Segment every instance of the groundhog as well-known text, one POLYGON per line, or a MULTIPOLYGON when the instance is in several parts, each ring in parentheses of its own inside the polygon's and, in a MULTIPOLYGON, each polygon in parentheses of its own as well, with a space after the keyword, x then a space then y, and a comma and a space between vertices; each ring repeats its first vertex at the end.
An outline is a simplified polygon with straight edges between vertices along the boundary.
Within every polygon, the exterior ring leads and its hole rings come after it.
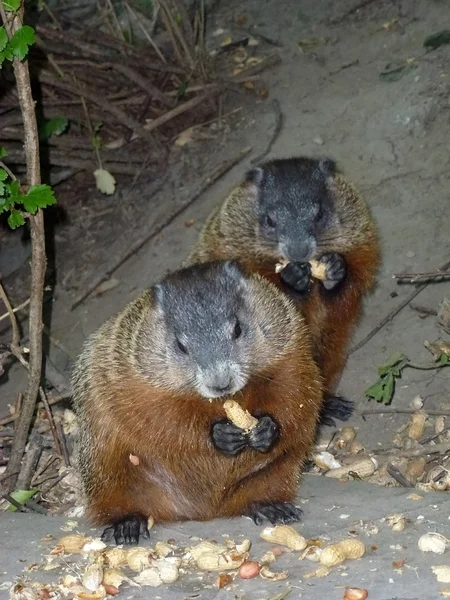
POLYGON ((299 520, 301 511, 293 504, 302 466, 313 444, 323 395, 322 377, 313 357, 308 329, 291 299, 259 274, 248 274, 234 261, 219 261, 183 269, 170 275, 142 294, 119 314, 108 321, 86 341, 73 373, 73 397, 81 434, 78 461, 86 497, 87 513, 93 523, 107 525, 103 535, 105 542, 114 537, 117 544, 138 542, 139 536, 148 537, 147 520, 151 515, 155 521, 206 520, 221 517, 249 516, 259 525, 265 518, 272 523, 284 523, 299 520), (227 420, 222 402, 231 397, 258 419, 258 425, 248 433, 227 420))
POLYGON ((259 273, 296 298, 312 335, 315 357, 324 377, 325 401, 321 418, 322 423, 334 426, 333 416, 347 421, 353 410, 353 403, 336 395, 335 391, 347 358, 348 345, 361 311, 363 297, 374 285, 380 259, 379 240, 374 223, 367 206, 354 186, 339 173, 333 160, 326 158, 317 159, 302 157, 270 161, 250 171, 243 182, 235 188, 209 218, 186 265, 219 259, 239 259, 250 271, 259 273), (320 282, 311 278, 310 259, 318 260, 325 267, 325 280, 320 282), (288 263, 279 274, 275 272, 277 263, 288 263))

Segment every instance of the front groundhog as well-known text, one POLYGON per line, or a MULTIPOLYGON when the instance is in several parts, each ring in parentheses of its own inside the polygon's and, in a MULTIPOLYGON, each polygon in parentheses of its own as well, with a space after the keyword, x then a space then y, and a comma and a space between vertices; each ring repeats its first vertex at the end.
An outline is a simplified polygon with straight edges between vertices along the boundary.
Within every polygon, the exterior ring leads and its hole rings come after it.
POLYGON ((347 420, 353 409, 351 403, 335 395, 335 389, 346 361, 349 341, 361 312, 363 296, 373 287, 380 260, 379 242, 374 223, 367 206, 357 191, 337 170, 333 160, 301 157, 270 161, 250 171, 244 180, 210 216, 188 261, 190 264, 219 259, 238 259, 252 272, 258 272, 298 299, 313 339, 315 357, 323 374, 326 393, 322 422, 333 425, 332 416, 347 420), (311 279, 310 259, 318 260, 325 268, 325 279, 321 282, 311 279), (278 275, 274 272, 279 262, 289 263, 278 275))
POLYGON ((266 519, 275 524, 298 520, 301 512, 293 505, 302 465, 313 443, 323 393, 321 376, 312 356, 310 339, 304 322, 291 300, 276 287, 256 274, 247 275, 235 262, 216 262, 188 268, 171 275, 141 295, 88 339, 76 365, 73 377, 73 393, 75 408, 80 421, 79 465, 86 495, 88 514, 94 523, 108 525, 104 533, 105 541, 114 536, 116 543, 136 543, 141 535, 148 538, 147 519, 151 516, 157 521, 201 520, 248 515, 258 524, 266 519), (222 402, 231 396, 260 421, 248 434, 226 419, 222 402))

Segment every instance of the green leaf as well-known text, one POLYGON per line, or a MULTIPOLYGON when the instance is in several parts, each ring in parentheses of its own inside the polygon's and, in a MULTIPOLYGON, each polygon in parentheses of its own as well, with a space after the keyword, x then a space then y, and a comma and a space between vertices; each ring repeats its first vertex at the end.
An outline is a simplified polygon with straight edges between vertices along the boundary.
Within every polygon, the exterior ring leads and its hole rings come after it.
POLYGON ((0 169, 0 195, 3 196, 5 192, 6 187, 4 183, 3 182, 7 179, 8 175, 6 171, 4 169, 0 169))
MULTIPOLYGON (((22 506, 26 504, 26 502, 32 498, 38 493, 39 489, 32 489, 30 490, 21 490, 15 491, 11 493, 11 497, 22 506)), ((9 512, 14 512, 18 510, 14 505, 10 505, 8 509, 9 512)))
POLYGON ((412 63, 399 66, 387 65, 385 70, 379 74, 379 78, 385 81, 390 82, 394 82, 399 80, 411 71, 416 69, 418 65, 412 63))
POLYGON ((21 4, 21 0, 3 0, 3 5, 6 11, 17 11, 21 4))
POLYGON ((45 184, 40 185, 35 185, 31 187, 26 195, 21 198, 26 211, 31 214, 35 214, 38 208, 44 208, 57 202, 51 187, 45 184))
POLYGON ((4 50, 0 52, 0 67, 4 61, 5 60, 7 60, 12 61, 14 57, 13 51, 10 45, 8 44, 4 50))
POLYGON ((94 132, 98 133, 101 128, 103 125, 103 121, 97 119, 93 121, 93 126, 94 132))
POLYGON ((440 45, 450 44, 450 30, 446 29, 438 32, 429 36, 424 40, 423 45, 427 50, 433 50, 437 49, 440 45))
POLYGON ((387 361, 378 367, 378 375, 382 376, 389 372, 392 368, 396 366, 402 361, 406 359, 405 355, 399 352, 395 352, 389 357, 387 361))
POLYGON ((11 212, 10 216, 8 218, 8 223, 11 229, 14 229, 18 227, 23 225, 25 223, 25 219, 23 215, 20 211, 13 209, 11 212))
POLYGON ((176 98, 178 100, 182 99, 185 96, 186 90, 188 86, 188 80, 184 80, 180 85, 177 91, 176 98))
POLYGON ((445 365, 450 364, 450 357, 446 354, 444 353, 439 357, 438 362, 441 365, 445 365))
POLYGON ((8 43, 8 37, 4 26, 0 27, 0 51, 3 51, 6 47, 8 43))
POLYGON ((58 136, 65 132, 68 127, 69 123, 68 119, 64 117, 57 117, 45 121, 40 125, 39 130, 39 138, 42 140, 46 140, 53 135, 57 135, 58 136))
POLYGON ((364 393, 366 397, 371 398, 379 402, 383 401, 384 395, 384 380, 379 380, 373 385, 366 389, 364 393))
POLYGON ((97 149, 101 149, 103 145, 103 143, 101 138, 99 135, 95 134, 91 139, 92 146, 97 149))
POLYGON ((385 381, 385 386, 383 392, 383 400, 384 404, 390 404, 391 401, 394 393, 395 385, 395 379, 392 373, 389 373, 385 381))
POLYGON ((7 150, 3 147, 0 146, 0 159, 6 157, 8 154, 7 150))
POLYGON ((14 54, 19 60, 23 60, 26 56, 28 54, 29 48, 35 41, 35 32, 33 28, 29 26, 25 25, 18 29, 9 42, 9 46, 12 50, 14 54))

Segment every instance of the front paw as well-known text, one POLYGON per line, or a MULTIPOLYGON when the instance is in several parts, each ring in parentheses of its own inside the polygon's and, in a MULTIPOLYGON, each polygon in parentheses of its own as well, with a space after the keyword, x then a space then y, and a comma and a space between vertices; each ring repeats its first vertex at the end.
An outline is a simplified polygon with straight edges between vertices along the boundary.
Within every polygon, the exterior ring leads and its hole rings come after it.
POLYGON ((228 420, 224 420, 214 424, 212 428, 212 441, 215 448, 225 454, 232 456, 236 455, 242 451, 247 445, 247 441, 244 430, 238 427, 228 420))
POLYGON ((342 421, 347 421, 354 412, 354 403, 342 397, 325 394, 325 401, 323 405, 320 417, 320 425, 324 425, 332 427, 337 427, 334 418, 336 418, 342 421))
POLYGON ((301 519, 302 511, 292 503, 288 502, 268 502, 264 503, 254 503, 245 514, 253 520, 256 525, 260 525, 267 520, 273 525, 280 524, 285 524, 298 521, 301 519))
POLYGON ((274 443, 278 440, 280 432, 277 422, 269 415, 265 415, 260 417, 257 424, 248 434, 248 445, 253 449, 264 453, 270 450, 274 443))
POLYGON ((147 518, 141 515, 129 515, 122 520, 117 522, 113 525, 105 529, 100 539, 107 544, 113 537, 117 545, 125 544, 130 545, 138 545, 140 536, 144 539, 149 539, 150 536, 148 528, 148 522, 147 518))
POLYGON ((319 264, 325 264, 325 280, 322 282, 326 290, 332 290, 337 285, 345 279, 347 270, 343 257, 337 253, 326 253, 318 260, 319 264))
POLYGON ((311 267, 309 263, 295 262, 289 262, 285 268, 281 270, 280 275, 281 280, 290 288, 299 294, 307 294, 311 288, 311 267))

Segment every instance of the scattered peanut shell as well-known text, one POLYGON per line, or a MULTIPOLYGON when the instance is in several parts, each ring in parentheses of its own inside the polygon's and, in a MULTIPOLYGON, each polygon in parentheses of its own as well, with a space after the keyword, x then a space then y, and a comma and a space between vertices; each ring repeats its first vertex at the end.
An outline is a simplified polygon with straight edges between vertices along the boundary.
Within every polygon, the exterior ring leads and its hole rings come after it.
POLYGON ((100 564, 91 564, 86 568, 82 578, 82 583, 85 588, 91 592, 95 592, 99 587, 102 582, 103 578, 103 570, 100 564))
POLYGON ((372 458, 362 458, 354 462, 349 465, 346 465, 338 468, 332 469, 325 474, 326 477, 336 478, 340 478, 350 474, 348 473, 354 473, 361 478, 370 476, 374 473, 378 466, 376 459, 372 458))
POLYGON ((112 585, 108 584, 103 584, 103 586, 107 595, 112 596, 118 595, 120 592, 120 590, 116 587, 112 585))
POLYGON ((95 592, 85 591, 80 591, 75 595, 76 600, 102 600, 106 595, 106 591, 104 587, 100 586, 95 592))
POLYGON ((84 546, 88 543, 92 541, 92 539, 80 534, 71 534, 61 538, 57 543, 57 547, 62 547, 63 552, 67 554, 72 554, 81 553, 84 546))
POLYGON ((408 461, 407 467, 405 471, 405 475, 409 481, 414 484, 416 483, 418 479, 422 477, 424 473, 426 462, 425 458, 421 457, 416 457, 408 461))
POLYGON ((167 584, 168 583, 172 583, 176 581, 179 577, 179 570, 177 565, 167 560, 163 559, 157 562, 157 568, 162 582, 167 584))
POLYGON ((88 542, 83 546, 82 551, 84 553, 94 552, 98 552, 105 549, 108 546, 99 538, 95 538, 88 542))
POLYGON ((445 427, 445 417, 441 415, 442 416, 438 416, 435 421, 435 433, 439 435, 440 434, 444 431, 445 427))
POLYGON ((275 561, 277 557, 275 555, 273 551, 268 551, 264 553, 259 562, 263 565, 265 564, 269 564, 275 561))
POLYGON ((246 561, 239 567, 238 574, 241 579, 251 579, 255 577, 259 574, 261 567, 257 562, 253 561, 246 561))
POLYGON ((115 547, 104 551, 103 555, 106 560, 107 565, 111 568, 113 568, 127 564, 128 551, 122 548, 115 547))
POLYGON ((260 535, 263 540, 285 546, 292 550, 300 551, 305 549, 307 545, 306 539, 292 527, 287 525, 279 525, 272 527, 266 527, 260 535))
POLYGON ((149 548, 138 547, 130 549, 127 553, 127 563, 130 568, 134 571, 139 572, 141 571, 150 565, 149 552, 149 548))
POLYGON ((418 440, 423 436, 425 429, 425 425, 428 415, 423 411, 419 411, 410 416, 411 418, 408 433, 408 437, 413 440, 418 440))
POLYGON ((341 468, 341 464, 329 451, 323 451, 313 455, 313 460, 317 467, 318 467, 322 470, 327 471, 331 469, 341 468))
POLYGON ((347 559, 357 559, 362 557, 365 552, 365 546, 363 542, 357 539, 347 539, 324 548, 321 553, 320 558, 320 563, 328 567, 334 566, 342 563, 347 559))
POLYGON ((220 554, 227 551, 226 547, 222 545, 214 544, 208 541, 203 541, 198 544, 188 549, 188 551, 191 555, 194 561, 197 561, 200 556, 205 553, 213 553, 220 554))
POLYGON ((199 556, 197 560, 197 567, 201 570, 209 571, 224 570, 230 570, 239 568, 243 563, 247 557, 247 553, 242 554, 234 553, 227 550, 219 555, 217 552, 204 553, 199 556))
POLYGON ((216 582, 217 588, 221 589, 232 583, 234 579, 233 575, 232 575, 228 573, 222 573, 218 575, 216 582))
POLYGON ((386 518, 386 522, 391 526, 393 531, 395 532, 399 532, 403 531, 406 525, 406 520, 403 514, 398 513, 390 515, 386 518))
POLYGON ((249 539, 245 539, 241 542, 235 545, 235 547, 237 552, 240 553, 244 553, 249 551, 251 546, 251 542, 249 539))
POLYGON ((426 552, 431 552, 439 554, 443 554, 446 549, 448 544, 448 540, 442 535, 438 533, 430 532, 421 536, 418 541, 418 546, 421 551, 426 552))
POLYGON ((252 429, 258 424, 258 420, 254 417, 247 411, 242 409, 240 405, 236 401, 230 400, 226 400, 223 405, 228 419, 238 427, 247 431, 252 429))
POLYGON ((339 448, 345 448, 349 444, 355 440, 357 433, 354 427, 344 427, 340 432, 335 441, 335 445, 339 448))
POLYGON ((366 600, 368 597, 368 592, 366 589, 358 588, 351 588, 347 587, 344 593, 343 600, 366 600))
POLYGON ((319 577, 317 578, 325 577, 329 575, 331 571, 330 570, 327 566, 323 565, 320 565, 316 570, 305 575, 304 578, 307 579, 314 577, 319 577))
POLYGON ((173 550, 172 546, 164 542, 160 541, 157 541, 155 545, 155 553, 159 556, 164 558, 168 556, 173 550))
POLYGON ((275 572, 271 571, 267 566, 263 566, 260 570, 260 576, 264 579, 275 581, 286 579, 288 577, 288 573, 287 571, 275 572))
POLYGON ((319 562, 320 560, 320 555, 322 551, 322 548, 315 546, 308 546, 304 551, 300 557, 300 560, 306 559, 310 560, 314 562, 319 562))
POLYGON ((433 572, 436 576, 437 577, 437 581, 441 583, 450 583, 450 566, 446 565, 442 565, 438 566, 435 566, 431 567, 431 568, 433 572))
POLYGON ((365 450, 365 449, 364 445, 360 442, 356 440, 352 442, 351 442, 348 448, 349 452, 352 454, 357 454, 365 450))
POLYGON ((418 395, 412 400, 411 405, 411 407, 416 410, 418 411, 421 410, 424 404, 423 399, 418 395))
POLYGON ((132 585, 136 585, 133 580, 127 577, 121 570, 113 568, 109 568, 104 571, 102 585, 106 586, 112 586, 118 589, 124 581, 132 585))
POLYGON ((163 583, 159 573, 158 569, 152 567, 142 570, 137 577, 135 577, 134 581, 139 584, 145 586, 159 587, 163 583))

